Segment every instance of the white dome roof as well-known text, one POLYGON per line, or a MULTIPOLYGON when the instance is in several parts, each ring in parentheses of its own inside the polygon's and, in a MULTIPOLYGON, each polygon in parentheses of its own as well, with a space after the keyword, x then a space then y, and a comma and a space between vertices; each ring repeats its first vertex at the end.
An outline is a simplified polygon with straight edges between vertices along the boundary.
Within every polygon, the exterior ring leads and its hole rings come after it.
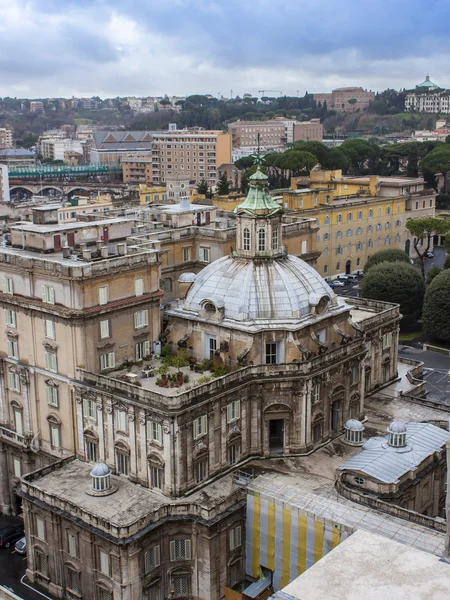
POLYGON ((406 425, 403 421, 395 420, 388 426, 387 431, 390 433, 397 434, 401 434, 406 433, 407 429, 406 430, 406 425))
POLYGON ((178 280, 179 283, 191 283, 195 281, 197 276, 195 273, 190 272, 186 272, 181 274, 178 280))
POLYGON ((100 477, 105 476, 111 474, 111 470, 110 469, 105 463, 98 463, 96 464, 95 464, 90 473, 91 476, 96 477, 100 477))
POLYGON ((224 317, 236 320, 271 319, 283 320, 304 318, 312 313, 312 308, 324 298, 334 307, 338 306, 337 298, 323 278, 308 264, 295 256, 290 255, 273 260, 224 257, 215 261, 203 269, 197 276, 187 295, 184 306, 186 310, 199 311, 206 300, 216 299, 223 306, 224 317))
POLYGON ((364 430, 364 427, 362 423, 358 420, 354 419, 350 419, 345 423, 344 428, 351 431, 360 431, 364 430))

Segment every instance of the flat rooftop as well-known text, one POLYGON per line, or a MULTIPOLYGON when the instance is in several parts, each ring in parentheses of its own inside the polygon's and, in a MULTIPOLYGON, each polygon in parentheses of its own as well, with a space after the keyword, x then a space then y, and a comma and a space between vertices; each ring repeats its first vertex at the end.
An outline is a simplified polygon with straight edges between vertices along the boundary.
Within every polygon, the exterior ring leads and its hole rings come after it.
POLYGON ((447 600, 450 596, 450 565, 429 554, 375 534, 360 530, 356 532, 273 597, 278 600, 362 600, 384 600, 390 598, 397 600, 447 600))
POLYGON ((92 221, 80 221, 64 224, 51 224, 47 225, 43 224, 23 223, 11 226, 11 230, 15 230, 36 233, 52 233, 61 231, 76 230, 101 226, 116 225, 126 223, 134 223, 134 219, 128 219, 121 217, 119 218, 107 219, 92 221))

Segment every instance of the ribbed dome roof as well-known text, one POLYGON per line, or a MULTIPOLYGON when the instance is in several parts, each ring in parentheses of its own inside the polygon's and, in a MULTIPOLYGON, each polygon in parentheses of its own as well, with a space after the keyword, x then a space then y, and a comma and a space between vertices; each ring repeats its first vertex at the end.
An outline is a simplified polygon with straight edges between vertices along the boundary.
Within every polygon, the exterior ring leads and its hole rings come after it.
POLYGON ((359 431, 364 430, 364 426, 363 425, 359 420, 355 419, 350 419, 345 423, 344 428, 351 431, 359 431))
POLYGON ((403 421, 395 420, 388 426, 387 431, 390 433, 397 434, 401 434, 406 433, 407 430, 406 425, 403 421))
POLYGON ((306 317, 312 313, 312 308, 324 298, 329 300, 331 306, 337 306, 337 298, 325 281, 309 264, 294 256, 289 255, 275 260, 254 260, 243 258, 224 257, 215 261, 203 269, 198 275, 187 295, 184 307, 187 310, 199 311, 205 301, 211 302, 224 309, 224 318, 238 320, 271 319, 286 320, 306 317))
POLYGON ((91 476, 96 477, 100 477, 105 476, 111 473, 111 471, 109 467, 104 463, 98 463, 96 464, 95 464, 90 473, 91 476))

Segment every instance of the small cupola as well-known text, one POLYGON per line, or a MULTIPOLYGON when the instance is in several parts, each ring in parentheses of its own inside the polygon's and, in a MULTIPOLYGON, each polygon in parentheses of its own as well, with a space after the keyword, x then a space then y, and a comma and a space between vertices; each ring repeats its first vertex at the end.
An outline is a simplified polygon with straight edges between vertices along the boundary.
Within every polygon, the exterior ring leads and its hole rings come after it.
POLYGON ((406 425, 404 422, 398 420, 394 420, 387 429, 388 435, 388 445, 395 448, 405 448, 407 444, 406 437, 407 430, 406 425))
POLYGON ((347 444, 355 446, 362 446, 364 442, 363 438, 364 426, 359 420, 355 419, 350 419, 345 423, 344 428, 345 429, 344 442, 347 444))
POLYGON ((111 469, 104 463, 96 463, 90 472, 91 480, 91 487, 87 493, 91 495, 99 496, 108 495, 116 491, 117 487, 111 484, 111 469))

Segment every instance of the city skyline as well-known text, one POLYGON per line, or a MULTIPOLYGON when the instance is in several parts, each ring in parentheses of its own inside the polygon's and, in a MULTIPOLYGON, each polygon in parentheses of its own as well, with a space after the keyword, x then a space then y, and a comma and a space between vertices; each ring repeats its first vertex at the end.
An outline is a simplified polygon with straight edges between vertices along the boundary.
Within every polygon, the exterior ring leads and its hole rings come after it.
POLYGON ((429 73, 432 79, 445 88, 450 81, 449 58, 438 42, 445 41, 445 24, 450 9, 440 0, 429 3, 427 13, 421 1, 375 4, 364 1, 356 5, 345 0, 337 14, 328 0, 322 0, 307 7, 289 0, 275 6, 265 0, 254 3, 231 1, 227 3, 172 0, 163 4, 150 2, 144 6, 132 0, 123 3, 75 2, 0 0, 0 50, 1 96, 30 97, 61 97, 98 95, 102 97, 206 93, 228 97, 248 92, 257 95, 259 90, 279 90, 288 95, 327 91, 337 87, 358 86, 378 91, 388 88, 412 88, 429 73))

